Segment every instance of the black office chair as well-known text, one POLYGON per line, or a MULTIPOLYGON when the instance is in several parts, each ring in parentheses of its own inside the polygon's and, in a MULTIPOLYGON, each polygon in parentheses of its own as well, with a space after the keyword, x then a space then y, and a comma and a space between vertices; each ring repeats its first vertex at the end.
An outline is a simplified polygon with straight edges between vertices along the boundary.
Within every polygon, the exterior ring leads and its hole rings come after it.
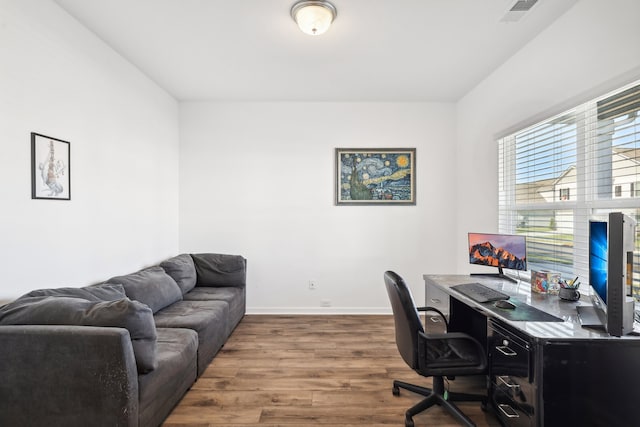
MULTIPOLYGON (((485 374, 487 370, 486 352, 477 340, 466 334, 458 332, 431 334, 426 334, 410 291, 403 279, 391 270, 384 273, 384 279, 394 315, 396 345, 403 359, 414 371, 423 376, 432 377, 433 383, 432 389, 394 380, 393 385, 393 394, 398 396, 400 387, 427 397, 406 411, 405 426, 414 427, 413 416, 437 404, 444 408, 465 426, 476 425, 451 401, 482 401, 484 409, 486 402, 486 395, 475 395, 451 392, 445 394, 444 377, 464 376, 485 374)), ((437 312, 444 320, 446 325, 446 319, 440 311, 432 307, 426 307, 419 310, 437 312)))

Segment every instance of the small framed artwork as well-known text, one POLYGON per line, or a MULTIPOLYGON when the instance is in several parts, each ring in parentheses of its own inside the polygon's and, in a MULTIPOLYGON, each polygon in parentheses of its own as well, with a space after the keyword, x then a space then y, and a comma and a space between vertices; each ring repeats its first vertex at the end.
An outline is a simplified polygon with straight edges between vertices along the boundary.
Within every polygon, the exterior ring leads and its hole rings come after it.
POLYGON ((70 143, 56 138, 50 137, 36 133, 31 133, 31 163, 32 199, 70 200, 70 143))
POLYGON ((336 148, 335 152, 336 168, 336 205, 416 205, 415 169, 416 165, 416 148, 364 148, 336 148))

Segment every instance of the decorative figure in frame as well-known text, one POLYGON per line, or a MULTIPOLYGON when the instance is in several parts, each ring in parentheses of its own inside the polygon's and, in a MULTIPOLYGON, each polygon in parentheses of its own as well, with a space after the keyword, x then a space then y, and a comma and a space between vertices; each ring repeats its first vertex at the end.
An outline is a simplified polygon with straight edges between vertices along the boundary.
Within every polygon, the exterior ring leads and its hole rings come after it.
POLYGON ((63 187, 58 180, 64 173, 65 166, 62 160, 55 160, 55 151, 53 141, 49 141, 49 156, 45 162, 39 164, 38 167, 41 172, 41 177, 43 182, 50 190, 49 196, 57 196, 63 192, 63 187))

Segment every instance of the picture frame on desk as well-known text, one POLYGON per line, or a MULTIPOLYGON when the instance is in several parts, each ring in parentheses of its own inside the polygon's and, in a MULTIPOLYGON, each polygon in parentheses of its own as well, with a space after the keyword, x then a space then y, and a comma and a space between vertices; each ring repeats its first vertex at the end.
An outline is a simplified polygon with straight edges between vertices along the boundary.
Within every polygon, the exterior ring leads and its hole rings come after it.
POLYGON ((36 133, 32 131, 31 136, 31 199, 37 199, 60 200, 71 200, 70 183, 70 142, 36 133))
POLYGON ((335 205, 416 205, 416 148, 335 148, 336 171, 335 182, 335 205))

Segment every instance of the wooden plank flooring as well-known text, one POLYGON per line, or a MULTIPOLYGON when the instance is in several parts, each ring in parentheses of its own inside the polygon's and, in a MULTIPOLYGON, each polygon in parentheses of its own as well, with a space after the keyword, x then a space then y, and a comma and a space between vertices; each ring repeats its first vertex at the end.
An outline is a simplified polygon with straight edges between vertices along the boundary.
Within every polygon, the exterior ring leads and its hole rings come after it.
MULTIPOLYGON (((329 427, 366 426, 404 426, 404 411, 422 398, 403 389, 399 397, 393 396, 391 391, 393 378, 429 386, 432 382, 414 373, 399 356, 395 343, 393 320, 392 316, 296 316, 246 315, 223 348, 164 423, 164 427, 188 427, 221 426, 238 427, 315 426, 329 427)), ((414 417, 415 425, 456 426, 456 421, 438 406, 414 417)), ((499 426, 493 414, 482 412, 479 403, 459 403, 460 408, 479 426, 499 426)), ((450 389, 459 390, 457 379, 450 389)))

